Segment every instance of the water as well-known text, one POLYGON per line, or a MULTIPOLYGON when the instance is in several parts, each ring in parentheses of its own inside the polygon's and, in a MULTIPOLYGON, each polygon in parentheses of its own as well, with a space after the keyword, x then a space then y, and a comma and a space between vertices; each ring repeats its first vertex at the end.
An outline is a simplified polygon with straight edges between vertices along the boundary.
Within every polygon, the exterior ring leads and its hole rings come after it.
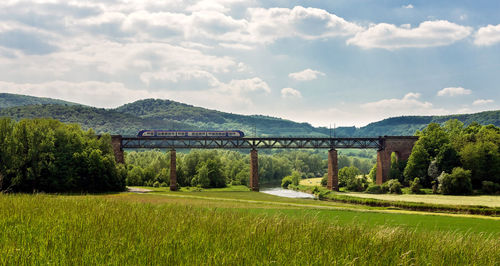
POLYGON ((260 192, 273 195, 290 198, 308 198, 313 199, 314 195, 302 192, 292 190, 284 189, 280 187, 271 187, 267 188, 261 188, 260 192))

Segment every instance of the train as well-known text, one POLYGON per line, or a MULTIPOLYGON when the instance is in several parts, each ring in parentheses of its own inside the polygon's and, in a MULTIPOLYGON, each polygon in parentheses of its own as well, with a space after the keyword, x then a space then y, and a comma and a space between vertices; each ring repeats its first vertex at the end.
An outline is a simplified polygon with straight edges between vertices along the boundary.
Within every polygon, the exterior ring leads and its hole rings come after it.
POLYGON ((137 135, 139 137, 179 137, 202 138, 240 138, 244 137, 244 133, 240 130, 218 131, 199 131, 177 130, 140 130, 137 135))

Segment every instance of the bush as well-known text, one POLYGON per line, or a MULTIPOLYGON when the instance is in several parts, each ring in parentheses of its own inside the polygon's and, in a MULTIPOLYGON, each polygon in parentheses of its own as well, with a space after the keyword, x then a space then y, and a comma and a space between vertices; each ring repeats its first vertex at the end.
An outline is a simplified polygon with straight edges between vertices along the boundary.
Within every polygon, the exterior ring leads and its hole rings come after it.
POLYGON ((390 192, 388 193, 397 194, 402 194, 401 185, 401 183, 396 179, 392 179, 382 184, 382 191, 385 193, 390 192))
POLYGON ((373 194, 384 194, 385 192, 383 191, 381 186, 379 185, 375 185, 371 184, 373 185, 369 185, 365 191, 366 193, 373 194))
POLYGON ((354 180, 356 177, 356 176, 361 174, 360 170, 357 168, 353 166, 348 166, 350 167, 344 167, 339 171, 338 176, 339 187, 344 187, 348 185, 350 181, 354 180))
POLYGON ((159 181, 155 181, 153 184, 153 187, 157 188, 160 187, 160 182, 159 181))
POLYGON ((328 176, 326 173, 322 178, 321 181, 321 185, 323 186, 327 186, 328 176))
POLYGON ((490 181, 483 181, 482 184, 482 192, 488 194, 496 194, 500 193, 500 184, 495 183, 490 181))
POLYGON ((451 174, 443 172, 438 178, 439 184, 439 189, 443 195, 444 194, 459 195, 470 194, 472 193, 471 174, 471 170, 465 170, 461 167, 457 167, 453 169, 451 174))
POLYGON ((418 178, 416 178, 412 181, 410 181, 410 191, 414 194, 423 194, 422 190, 421 189, 422 187, 420 183, 420 179, 418 178))
POLYGON ((348 181, 347 185, 347 189, 351 191, 355 191, 360 192, 365 191, 368 186, 368 181, 366 177, 364 176, 363 176, 360 178, 355 177, 354 179, 348 181))
POLYGON ((287 189, 289 185, 293 183, 292 178, 291 176, 287 176, 282 179, 281 187, 287 189))

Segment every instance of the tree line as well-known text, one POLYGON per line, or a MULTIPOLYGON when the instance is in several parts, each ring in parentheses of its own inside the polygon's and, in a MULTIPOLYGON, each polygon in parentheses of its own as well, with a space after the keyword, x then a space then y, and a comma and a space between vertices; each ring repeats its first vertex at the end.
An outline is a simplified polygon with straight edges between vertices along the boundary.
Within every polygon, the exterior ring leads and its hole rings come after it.
POLYGON ((475 189, 490 193, 500 192, 500 128, 493 125, 481 125, 475 122, 465 127, 463 123, 454 119, 446 122, 441 126, 435 123, 431 123, 424 129, 416 134, 419 138, 414 147, 407 163, 401 161, 397 167, 392 167, 392 176, 398 178, 403 184, 409 185, 417 179, 423 187, 438 189, 445 194, 470 194, 475 189))
POLYGON ((125 180, 127 173, 124 165, 116 165, 111 143, 111 137, 103 134, 99 139, 92 130, 84 131, 77 124, 65 124, 53 119, 27 119, 16 122, 8 118, 0 118, 0 191, 7 192, 94 192, 121 191, 125 189, 125 180))

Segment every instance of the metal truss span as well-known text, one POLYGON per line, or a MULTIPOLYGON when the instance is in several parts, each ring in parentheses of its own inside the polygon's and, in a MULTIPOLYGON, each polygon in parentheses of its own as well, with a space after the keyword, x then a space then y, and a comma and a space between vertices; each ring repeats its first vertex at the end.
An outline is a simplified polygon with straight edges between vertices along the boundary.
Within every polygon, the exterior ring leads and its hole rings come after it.
POLYGON ((347 148, 370 149, 376 149, 380 150, 384 148, 384 143, 383 138, 319 138, 297 137, 273 137, 251 138, 200 138, 156 137, 123 137, 121 140, 121 147, 125 149, 150 148, 185 149, 269 149, 277 148, 282 149, 328 149, 347 148))

